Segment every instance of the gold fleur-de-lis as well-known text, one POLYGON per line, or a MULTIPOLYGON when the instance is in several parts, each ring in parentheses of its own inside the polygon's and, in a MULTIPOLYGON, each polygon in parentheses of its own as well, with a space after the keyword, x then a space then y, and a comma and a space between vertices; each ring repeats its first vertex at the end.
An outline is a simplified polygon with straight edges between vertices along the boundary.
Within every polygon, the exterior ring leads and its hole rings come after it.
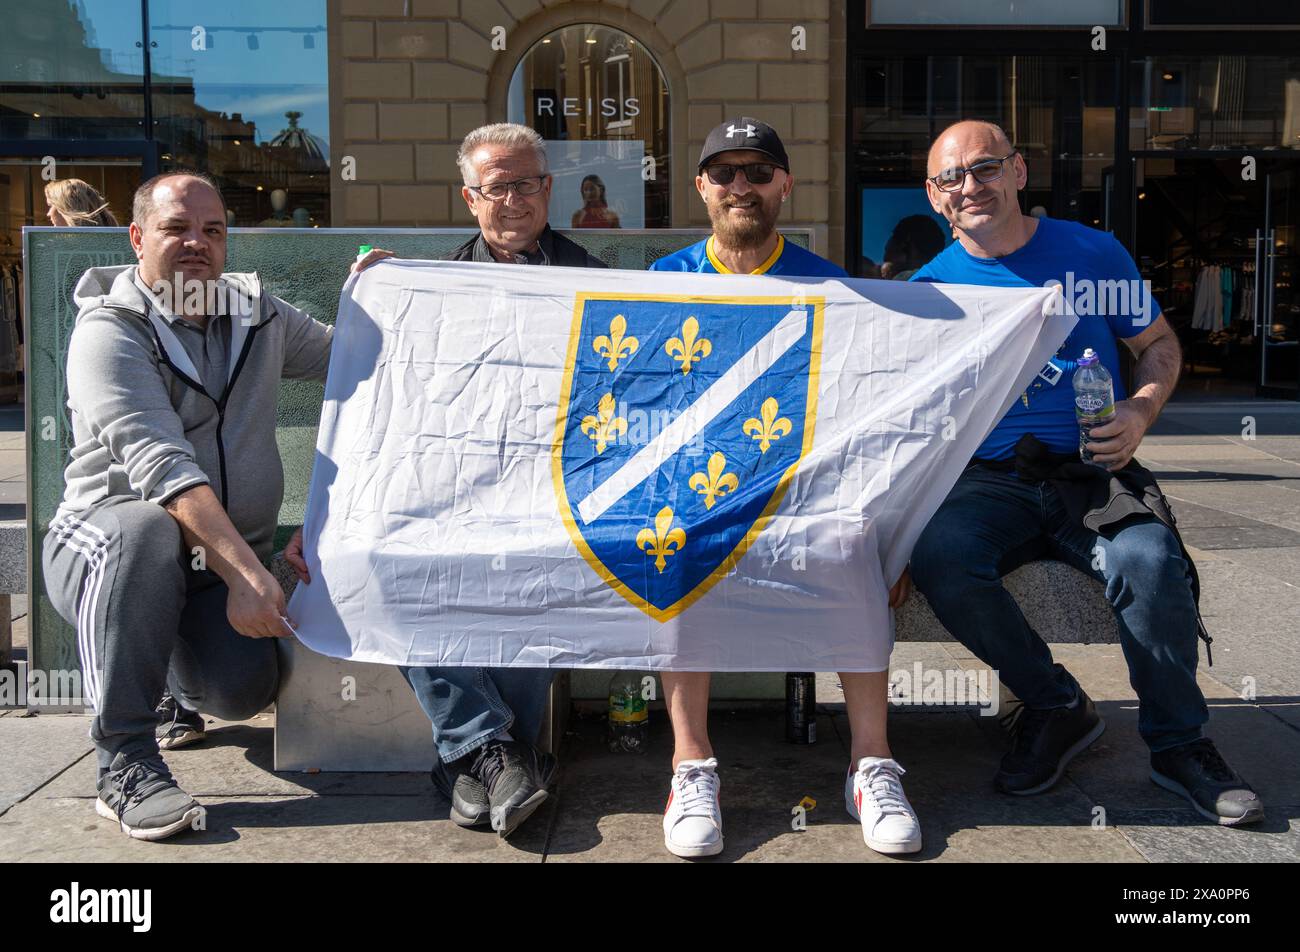
POLYGON ((681 338, 673 337, 667 341, 664 348, 666 353, 680 363, 683 374, 689 373, 693 364, 710 355, 712 349, 711 340, 698 337, 699 325, 695 317, 689 316, 683 325, 681 338))
POLYGON ((766 453, 772 443, 791 432, 792 428, 791 421, 785 417, 778 418, 779 406, 775 398, 769 397, 762 403, 760 413, 762 419, 750 418, 745 421, 742 427, 744 433, 759 441, 761 452, 766 453))
POLYGON ((688 481, 688 487, 705 497, 704 502, 707 509, 711 509, 719 497, 738 488, 738 479, 734 473, 724 473, 726 462, 724 455, 720 452, 714 452, 707 463, 707 475, 702 472, 695 472, 688 481))
POLYGON ((645 552, 647 556, 655 556, 655 568, 662 573, 666 566, 666 557, 680 552, 686 544, 686 534, 682 528, 671 528, 674 514, 670 507, 663 507, 655 517, 654 528, 643 528, 636 537, 635 541, 638 548, 645 552))
POLYGON ((599 335, 593 341, 593 349, 600 356, 608 358, 608 369, 614 372, 620 359, 627 357, 636 352, 639 346, 638 338, 631 336, 625 336, 627 325, 625 317, 619 313, 611 320, 609 336, 599 335))
POLYGON ((595 441, 597 453, 602 453, 609 442, 613 442, 618 436, 627 432, 627 422, 625 418, 615 416, 615 403, 612 393, 606 393, 598 402, 598 416, 589 415, 583 418, 580 425, 581 431, 595 441))

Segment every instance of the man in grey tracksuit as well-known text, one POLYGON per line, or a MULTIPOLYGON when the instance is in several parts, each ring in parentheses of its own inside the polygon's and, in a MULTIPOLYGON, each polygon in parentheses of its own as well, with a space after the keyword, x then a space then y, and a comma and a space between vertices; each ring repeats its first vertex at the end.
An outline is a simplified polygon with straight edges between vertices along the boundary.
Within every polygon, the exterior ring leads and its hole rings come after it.
POLYGON ((275 436, 278 385, 282 377, 325 378, 332 330, 263 290, 256 274, 225 274, 226 208, 217 187, 202 175, 168 173, 142 185, 135 198, 131 237, 139 265, 89 269, 75 288, 79 314, 68 346, 67 389, 74 438, 63 501, 44 541, 43 567, 48 594, 59 614, 76 626, 85 693, 96 714, 91 727, 99 768, 97 811, 138 839, 160 839, 195 823, 203 809, 177 786, 161 759, 155 734, 158 700, 168 691, 186 708, 233 720, 251 717, 276 698, 279 678, 274 638, 291 635, 281 587, 267 569, 282 496, 283 473, 275 436))

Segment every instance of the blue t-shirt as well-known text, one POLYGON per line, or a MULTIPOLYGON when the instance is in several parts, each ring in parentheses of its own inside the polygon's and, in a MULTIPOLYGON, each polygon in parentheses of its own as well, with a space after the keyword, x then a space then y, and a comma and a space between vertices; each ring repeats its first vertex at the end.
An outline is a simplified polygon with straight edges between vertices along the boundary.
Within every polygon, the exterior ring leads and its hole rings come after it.
MULTIPOLYGON (((757 274, 780 275, 804 277, 825 277, 846 278, 848 273, 835 264, 785 240, 783 236, 778 236, 777 246, 772 255, 752 273, 757 274)), ((713 236, 657 260, 650 265, 650 271, 668 271, 733 274, 713 253, 713 236)))
POLYGON ((1055 453, 1077 452, 1079 437, 1073 397, 1072 376, 1085 349, 1092 348, 1113 378, 1115 401, 1127 398, 1119 362, 1118 339, 1135 337, 1161 314, 1129 254, 1112 235, 1075 222, 1042 218, 1027 245, 1000 258, 978 258, 970 254, 956 241, 914 274, 910 280, 998 287, 1041 287, 1059 281, 1067 304, 1079 321, 1056 355, 1016 401, 975 453, 978 458, 1002 460, 1013 456, 1016 443, 1024 433, 1032 433, 1055 453))

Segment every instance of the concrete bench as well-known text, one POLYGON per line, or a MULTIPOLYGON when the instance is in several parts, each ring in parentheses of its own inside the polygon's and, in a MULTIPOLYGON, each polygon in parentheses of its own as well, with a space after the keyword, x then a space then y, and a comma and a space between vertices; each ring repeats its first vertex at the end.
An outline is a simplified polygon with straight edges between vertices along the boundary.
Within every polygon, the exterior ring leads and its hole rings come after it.
MULTIPOLYGON (((281 642, 282 684, 276 707, 275 770, 368 771, 427 771, 433 762, 430 722, 396 667, 330 659, 291 640, 281 642)), ((1007 575, 1004 581, 1034 627, 1051 643, 1118 642, 1118 630, 1101 584, 1062 562, 1033 561, 1007 575)), ((592 701, 603 699, 612 672, 605 670, 558 671, 538 746, 554 752, 562 736, 571 700, 592 701)), ((778 700, 784 697, 784 676, 778 673, 720 674, 714 677, 712 699, 778 700)), ((915 592, 896 614, 896 636, 899 641, 953 641, 920 594, 915 592)), ((297 583, 291 568, 278 556, 271 567, 288 595, 297 583)))

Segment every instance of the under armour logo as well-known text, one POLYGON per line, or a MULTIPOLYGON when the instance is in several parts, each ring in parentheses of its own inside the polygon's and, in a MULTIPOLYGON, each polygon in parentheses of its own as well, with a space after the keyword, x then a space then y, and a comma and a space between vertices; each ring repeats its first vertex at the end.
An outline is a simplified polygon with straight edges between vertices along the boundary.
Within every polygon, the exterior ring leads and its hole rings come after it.
POLYGON ((729 138, 737 134, 743 133, 746 138, 754 137, 757 128, 752 125, 748 124, 742 128, 738 129, 734 124, 730 124, 725 137, 729 138))

